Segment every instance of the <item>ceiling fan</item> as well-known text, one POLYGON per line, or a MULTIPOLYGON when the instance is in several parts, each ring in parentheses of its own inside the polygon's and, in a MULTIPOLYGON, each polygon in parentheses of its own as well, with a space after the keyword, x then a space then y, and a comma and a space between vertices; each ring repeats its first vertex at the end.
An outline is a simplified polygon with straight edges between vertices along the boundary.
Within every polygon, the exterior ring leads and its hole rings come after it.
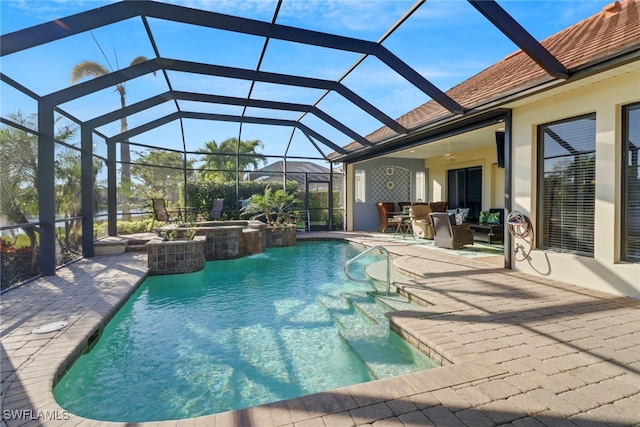
POLYGON ((448 152, 444 153, 443 158, 448 161, 455 161, 455 157, 451 151, 450 146, 450 141, 448 141, 447 144, 447 151, 448 152))

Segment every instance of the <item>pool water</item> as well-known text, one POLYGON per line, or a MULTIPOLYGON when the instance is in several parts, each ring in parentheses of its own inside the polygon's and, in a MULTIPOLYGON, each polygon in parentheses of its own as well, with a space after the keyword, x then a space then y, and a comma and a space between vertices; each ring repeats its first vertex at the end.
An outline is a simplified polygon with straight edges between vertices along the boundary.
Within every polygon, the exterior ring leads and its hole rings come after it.
MULTIPOLYGON (((372 298, 370 285, 350 281, 344 276, 343 265, 362 250, 343 242, 299 242, 296 247, 267 249, 265 253, 235 260, 207 262, 204 271, 191 274, 149 277, 110 321, 90 349, 75 362, 54 388, 55 398, 63 408, 83 417, 107 421, 134 422, 188 418, 243 408, 386 377, 436 367, 433 362, 389 330, 383 312, 389 310, 372 298)), ((363 277, 364 266, 358 265, 355 271, 354 276, 363 277)))

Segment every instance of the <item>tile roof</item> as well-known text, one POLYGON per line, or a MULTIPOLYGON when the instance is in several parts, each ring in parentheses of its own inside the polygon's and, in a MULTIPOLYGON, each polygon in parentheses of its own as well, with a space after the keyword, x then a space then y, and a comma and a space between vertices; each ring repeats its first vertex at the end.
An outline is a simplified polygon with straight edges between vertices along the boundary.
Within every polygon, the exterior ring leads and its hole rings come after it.
MULTIPOLYGON (((565 66, 571 73, 588 65, 602 61, 633 48, 640 48, 640 0, 625 0, 605 6, 602 11, 543 40, 541 44, 565 66)), ((518 89, 530 87, 542 82, 555 80, 521 50, 515 52, 446 92, 453 99, 467 109, 478 107, 489 101, 502 98, 518 89)), ((452 116, 452 114, 434 101, 430 101, 396 119, 400 124, 411 130, 452 116)), ((366 136, 371 142, 381 142, 397 134, 385 126, 366 136)), ((353 142, 344 147, 348 151, 360 149, 363 145, 353 142)))

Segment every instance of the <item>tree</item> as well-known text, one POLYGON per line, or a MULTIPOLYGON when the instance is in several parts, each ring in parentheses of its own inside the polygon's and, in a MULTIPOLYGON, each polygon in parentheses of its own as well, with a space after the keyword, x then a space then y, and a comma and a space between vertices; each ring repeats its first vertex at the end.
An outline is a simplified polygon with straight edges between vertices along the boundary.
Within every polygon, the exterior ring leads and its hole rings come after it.
POLYGON ((219 145, 213 140, 205 143, 205 148, 196 152, 205 155, 204 164, 200 168, 203 178, 212 180, 225 181, 223 180, 236 181, 236 158, 237 158, 239 172, 246 170, 251 166, 254 170, 262 164, 266 162, 266 157, 258 153, 256 149, 265 147, 260 140, 255 140, 241 141, 238 152, 238 138, 228 138, 219 145), (239 152, 240 156, 235 155, 239 152))
MULTIPOLYGON (((180 153, 161 150, 159 149, 151 149, 146 154, 138 153, 138 157, 136 164, 132 165, 131 171, 135 177, 141 180, 140 190, 135 193, 139 194, 148 201, 152 198, 164 198, 172 202, 176 203, 180 200, 181 192, 179 191, 182 187, 184 182, 183 165, 183 157, 180 153)), ((193 161, 187 161, 187 169, 193 168, 193 161)))
MULTIPOLYGON (((121 152, 120 156, 121 162, 121 183, 122 205, 123 213, 125 219, 129 219, 131 186, 130 171, 130 165, 131 159, 128 139, 120 143, 121 152)), ((71 84, 75 83, 89 77, 97 77, 109 74, 109 69, 97 62, 85 60, 75 65, 71 71, 71 84)), ((126 108, 126 92, 125 83, 123 82, 116 85, 116 90, 120 96, 121 108, 126 108)), ((128 130, 128 126, 126 117, 121 117, 121 127, 120 132, 123 133, 128 130)), ((131 61, 130 66, 149 60, 143 56, 138 56, 131 61)))
MULTIPOLYGON (((28 115, 18 112, 7 115, 7 120, 22 127, 4 126, 0 129, 0 170, 2 174, 0 181, 0 216, 4 217, 10 224, 29 224, 29 217, 37 217, 39 210, 38 202, 39 198, 38 191, 38 135, 23 129, 36 129, 37 118, 35 114, 28 115)), ((37 271, 37 259, 38 253, 35 249, 38 245, 39 226, 26 226, 21 229, 28 238, 30 247, 23 255, 30 256, 30 260, 22 258, 9 261, 17 270, 30 271, 24 275, 16 274, 19 279, 30 277, 37 271), (18 267, 16 263, 24 264, 18 267)), ((64 141, 73 137, 77 133, 77 128, 70 124, 61 122, 61 118, 57 118, 54 138, 59 141, 64 141)), ((11 283, 16 277, 11 273, 4 277, 9 270, 5 270, 6 264, 3 259, 3 288, 6 283, 11 283)), ((56 190, 61 196, 66 198, 70 197, 66 190, 73 192, 73 196, 77 199, 78 191, 67 189, 63 187, 56 190)), ((58 164, 56 170, 60 178, 63 174, 62 169, 58 164)), ((7 243, 0 239, 3 246, 7 243)), ((61 209, 59 202, 57 208, 61 209)))

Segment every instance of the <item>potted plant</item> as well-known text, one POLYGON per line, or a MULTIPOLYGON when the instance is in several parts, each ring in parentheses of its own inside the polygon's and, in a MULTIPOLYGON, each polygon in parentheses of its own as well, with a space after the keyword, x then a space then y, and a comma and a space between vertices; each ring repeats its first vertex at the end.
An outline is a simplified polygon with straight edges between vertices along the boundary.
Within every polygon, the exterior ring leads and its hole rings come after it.
POLYGON ((243 208, 243 214, 251 215, 251 219, 259 219, 267 224, 266 243, 266 247, 283 246, 290 246, 295 245, 297 222, 299 214, 294 208, 298 205, 299 201, 295 195, 289 194, 283 189, 272 191, 271 187, 267 187, 263 194, 258 194, 252 195, 248 202, 247 206, 243 208))

